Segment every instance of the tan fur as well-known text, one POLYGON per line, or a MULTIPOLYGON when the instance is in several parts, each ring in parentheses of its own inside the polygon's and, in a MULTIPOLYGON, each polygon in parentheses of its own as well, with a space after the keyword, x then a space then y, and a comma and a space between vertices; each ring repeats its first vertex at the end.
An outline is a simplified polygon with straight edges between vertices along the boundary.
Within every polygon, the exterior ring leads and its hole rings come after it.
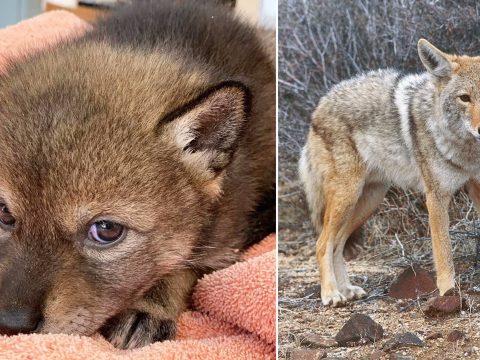
POLYGON ((480 106, 479 104, 471 103, 469 104, 468 105, 468 109, 469 115, 471 119, 471 126, 474 128, 480 128, 480 106))
POLYGON ((320 270, 322 304, 336 306, 365 295, 364 291, 350 283, 343 258, 344 247, 348 238, 358 230, 380 204, 390 186, 414 187, 425 192, 432 239, 433 255, 437 276, 437 285, 442 295, 455 288, 455 275, 451 245, 448 230, 449 223, 448 208, 451 196, 465 184, 476 207, 480 214, 480 167, 477 160, 480 155, 480 58, 445 54, 423 39, 419 43, 419 55, 429 74, 405 76, 393 71, 373 72, 338 84, 322 99, 312 116, 312 123, 299 165, 300 177, 304 185, 314 224, 319 235, 316 246, 316 255, 320 270), (468 101, 461 100, 461 95, 469 95, 468 101))

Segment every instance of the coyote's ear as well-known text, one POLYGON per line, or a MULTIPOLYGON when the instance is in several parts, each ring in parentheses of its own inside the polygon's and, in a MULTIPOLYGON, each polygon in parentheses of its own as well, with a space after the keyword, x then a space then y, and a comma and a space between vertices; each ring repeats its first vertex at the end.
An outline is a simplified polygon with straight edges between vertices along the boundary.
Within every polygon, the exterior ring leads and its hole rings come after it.
POLYGON ((435 47, 425 39, 420 39, 418 42, 418 53, 421 60, 427 71, 437 77, 442 78, 450 77, 452 73, 453 69, 452 63, 449 59, 449 55, 444 53, 435 47))
POLYGON ((243 84, 232 81, 228 81, 211 88, 199 97, 168 116, 159 124, 181 153, 182 162, 193 172, 198 180, 210 181, 221 177, 222 172, 231 161, 246 123, 250 109, 250 92, 243 84))

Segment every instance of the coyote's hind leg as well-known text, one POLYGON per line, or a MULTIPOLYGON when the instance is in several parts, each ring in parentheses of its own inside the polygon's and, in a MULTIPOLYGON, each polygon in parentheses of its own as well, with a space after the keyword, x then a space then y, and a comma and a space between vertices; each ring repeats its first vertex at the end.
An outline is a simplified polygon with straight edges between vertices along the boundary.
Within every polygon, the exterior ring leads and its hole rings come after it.
MULTIPOLYGON (((356 229, 362 225, 371 215, 375 211, 382 201, 389 186, 382 184, 376 183, 364 186, 363 191, 354 209, 348 232, 348 237, 356 229)), ((343 252, 346 240, 344 240, 335 247, 334 254, 334 269, 339 290, 343 294, 347 300, 363 298, 366 294, 365 292, 361 287, 352 285, 345 267, 343 252)))
MULTIPOLYGON (((346 172, 334 172, 325 176, 324 185, 325 206, 324 215, 323 228, 316 245, 316 256, 320 268, 321 288, 321 296, 323 304, 337 306, 346 302, 347 298, 340 290, 337 281, 337 274, 335 273, 334 254, 336 248, 343 245, 350 234, 351 223, 356 205, 363 189, 365 172, 362 166, 355 164, 346 172)), ((344 274, 341 274, 342 281, 344 281, 344 274)), ((335 169, 334 165, 331 169, 335 169)))

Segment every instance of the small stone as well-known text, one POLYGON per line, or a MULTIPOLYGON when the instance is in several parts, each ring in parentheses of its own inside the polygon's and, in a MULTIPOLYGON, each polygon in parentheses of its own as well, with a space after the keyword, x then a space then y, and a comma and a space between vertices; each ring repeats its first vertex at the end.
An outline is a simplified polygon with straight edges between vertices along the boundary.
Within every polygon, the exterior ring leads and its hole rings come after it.
POLYGON ((395 335, 392 339, 388 340, 383 346, 383 350, 388 352, 404 346, 416 346, 423 347, 425 343, 412 332, 407 332, 405 333, 395 335))
POLYGON ((326 352, 323 350, 298 349, 292 349, 287 352, 287 359, 290 360, 317 360, 322 359, 326 357, 326 352))
POLYGON ((450 314, 458 313, 465 305, 465 300, 458 295, 450 295, 446 296, 440 296, 434 297, 428 300, 422 309, 424 313, 427 317, 439 317, 444 316, 450 314))
POLYGON ((415 360, 415 356, 407 354, 399 353, 393 353, 392 355, 391 353, 390 359, 395 360, 415 360))
POLYGON ((396 278, 392 283, 389 290, 389 296, 398 299, 415 299, 422 295, 435 291, 436 287, 435 281, 431 273, 421 268, 419 264, 414 264, 406 269, 396 277, 396 278))
POLYGON ((328 348, 337 346, 338 344, 336 340, 330 337, 327 337, 316 334, 310 333, 306 334, 302 334, 299 338, 300 345, 305 346, 311 348, 328 348))
POLYGON ((432 340, 436 339, 441 338, 443 337, 442 333, 438 332, 431 332, 425 336, 425 339, 428 340, 432 340))
POLYGON ((447 339, 448 341, 453 342, 463 339, 465 337, 465 333, 459 330, 454 330, 448 334, 447 339))
POLYGON ((377 341, 383 337, 383 329, 381 325, 372 320, 369 316, 357 313, 353 314, 340 330, 335 337, 335 339, 339 345, 344 346, 348 343, 361 341, 359 340, 363 339, 367 339, 371 341, 377 341))
POLYGON ((318 284, 314 285, 313 285, 306 288, 303 293, 303 297, 307 297, 310 299, 319 299, 320 297, 321 292, 320 285, 318 284))
POLYGON ((295 334, 291 333, 288 333, 287 338, 288 342, 291 342, 289 343, 295 342, 296 338, 295 334))
POLYGON ((411 319, 417 319, 422 318, 422 314, 417 312, 412 312, 409 314, 411 319))
POLYGON ((387 353, 381 350, 376 350, 370 355, 369 360, 378 360, 387 355, 387 353))

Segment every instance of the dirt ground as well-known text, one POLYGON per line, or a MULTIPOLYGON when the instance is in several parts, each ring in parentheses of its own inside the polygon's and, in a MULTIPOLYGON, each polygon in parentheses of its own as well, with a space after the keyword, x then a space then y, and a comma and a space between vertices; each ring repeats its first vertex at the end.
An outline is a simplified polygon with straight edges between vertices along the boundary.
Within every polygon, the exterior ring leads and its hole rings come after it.
POLYGON ((475 240, 453 239, 455 252, 455 265, 461 288, 467 299, 467 306, 461 313, 438 319, 429 319, 424 316, 421 306, 427 300, 396 300, 387 296, 389 286, 397 274, 414 262, 428 270, 432 270, 429 239, 412 240, 410 243, 400 242, 399 238, 382 239, 382 243, 368 246, 356 259, 347 263, 354 284, 362 286, 368 293, 368 297, 341 308, 329 308, 322 305, 319 296, 320 291, 318 271, 314 255, 315 240, 312 231, 303 229, 295 230, 280 230, 279 257, 279 359, 286 359, 290 349, 300 348, 299 339, 302 334, 312 333, 334 337, 340 329, 353 313, 361 313, 369 316, 384 328, 384 338, 378 342, 350 347, 334 347, 326 349, 328 358, 369 359, 374 351, 380 349, 385 342, 396 334, 406 332, 413 332, 426 343, 424 347, 406 347, 393 351, 383 358, 406 359, 480 359, 480 269, 474 265, 475 240), (455 342, 446 341, 447 335, 455 328, 465 333, 465 338, 455 342), (444 337, 433 340, 425 340, 426 335, 439 331, 444 337))

